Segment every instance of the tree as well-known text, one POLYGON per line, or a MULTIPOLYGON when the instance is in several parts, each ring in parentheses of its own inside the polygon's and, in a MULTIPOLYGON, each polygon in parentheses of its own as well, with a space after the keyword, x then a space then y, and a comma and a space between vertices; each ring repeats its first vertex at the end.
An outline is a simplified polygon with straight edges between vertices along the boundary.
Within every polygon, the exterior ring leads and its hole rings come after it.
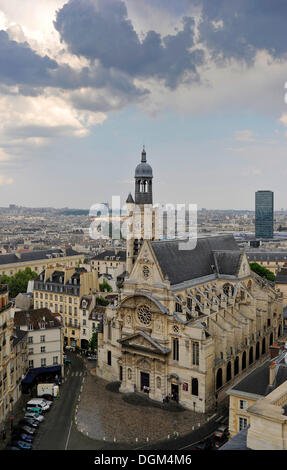
POLYGON ((255 262, 251 262, 250 265, 251 270, 253 271, 263 278, 267 278, 266 279, 271 281, 275 281, 275 274, 266 268, 255 262))
POLYGON ((26 267, 24 271, 19 271, 14 275, 10 277, 6 275, 2 275, 0 278, 0 284, 7 284, 9 289, 9 294, 11 298, 15 297, 20 293, 26 292, 29 280, 33 280, 38 276, 36 272, 32 271, 30 267, 26 267))
POLYGON ((103 282, 99 284, 99 288, 101 292, 111 292, 112 290, 112 288, 110 284, 105 280, 103 282))
POLYGON ((93 334, 90 341, 89 342, 89 349, 94 352, 95 351, 97 351, 98 345, 98 332, 96 329, 93 333, 93 334))

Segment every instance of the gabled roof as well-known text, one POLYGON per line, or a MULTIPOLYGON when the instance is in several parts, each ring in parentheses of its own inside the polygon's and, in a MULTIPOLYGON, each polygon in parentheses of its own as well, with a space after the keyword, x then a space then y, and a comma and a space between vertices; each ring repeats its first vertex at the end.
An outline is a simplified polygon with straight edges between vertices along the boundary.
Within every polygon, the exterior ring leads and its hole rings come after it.
POLYGON ((143 331, 140 331, 136 333, 128 336, 124 338, 117 340, 120 343, 124 346, 128 346, 137 349, 145 350, 149 349, 145 346, 140 344, 139 345, 135 344, 130 344, 130 340, 140 337, 144 338, 153 348, 153 352, 159 354, 167 354, 171 351, 169 348, 165 348, 143 331))
POLYGON ((242 253, 238 250, 234 251, 228 250, 230 251, 214 251, 214 256, 217 270, 218 274, 234 275, 238 275, 237 274, 239 270, 242 253))
POLYGON ((236 274, 237 265, 241 252, 232 234, 223 236, 214 236, 197 239, 196 247, 192 250, 185 250, 179 249, 179 240, 165 241, 152 241, 151 244, 164 276, 170 281, 171 285, 182 283, 182 282, 210 275, 217 272, 214 254, 215 251, 227 254, 216 255, 220 262, 220 274, 236 274))
POLYGON ((29 324, 33 326, 33 330, 39 330, 42 322, 45 324, 45 329, 56 328, 60 327, 62 325, 57 318, 53 314, 49 309, 45 308, 38 309, 26 311, 16 311, 14 315, 14 324, 16 327, 27 326, 29 324))
POLYGON ((125 262, 126 260, 126 250, 119 250, 116 254, 115 250, 105 250, 105 251, 94 256, 91 260, 97 260, 112 261, 116 261, 125 262), (113 257, 113 259, 110 258, 113 257))

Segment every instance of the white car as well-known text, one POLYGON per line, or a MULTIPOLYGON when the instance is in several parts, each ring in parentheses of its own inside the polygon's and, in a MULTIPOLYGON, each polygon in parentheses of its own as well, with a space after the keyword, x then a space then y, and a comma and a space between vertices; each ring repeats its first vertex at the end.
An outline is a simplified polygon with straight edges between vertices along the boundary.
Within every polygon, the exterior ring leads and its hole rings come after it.
POLYGON ((28 413, 25 413, 25 417, 34 419, 35 420, 39 422, 39 423, 43 421, 44 420, 44 416, 43 415, 39 415, 35 413, 30 412, 26 412, 28 413))

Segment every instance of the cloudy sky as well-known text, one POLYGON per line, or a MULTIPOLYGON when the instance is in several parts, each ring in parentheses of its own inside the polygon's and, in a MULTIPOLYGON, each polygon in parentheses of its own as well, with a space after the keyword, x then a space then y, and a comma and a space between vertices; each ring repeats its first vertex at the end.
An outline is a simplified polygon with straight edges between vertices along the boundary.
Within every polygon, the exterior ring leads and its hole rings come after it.
POLYGON ((134 169, 139 160, 143 143, 146 148, 148 161, 154 168, 154 202, 191 203, 210 209, 254 209, 254 191, 261 189, 275 190, 275 208, 287 208, 286 183, 287 104, 284 100, 287 78, 287 2, 283 0, 13 0, 0 0, 0 206, 16 203, 20 205, 88 208, 96 202, 110 201, 112 195, 120 195, 124 201, 129 191, 133 191, 134 169))

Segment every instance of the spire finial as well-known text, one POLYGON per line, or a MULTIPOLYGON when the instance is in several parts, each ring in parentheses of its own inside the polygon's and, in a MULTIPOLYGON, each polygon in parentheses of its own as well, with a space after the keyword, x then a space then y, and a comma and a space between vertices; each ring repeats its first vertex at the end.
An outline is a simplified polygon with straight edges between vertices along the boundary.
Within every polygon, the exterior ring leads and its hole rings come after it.
POLYGON ((143 145, 142 158, 141 160, 144 164, 146 161, 146 156, 145 145, 143 145))

